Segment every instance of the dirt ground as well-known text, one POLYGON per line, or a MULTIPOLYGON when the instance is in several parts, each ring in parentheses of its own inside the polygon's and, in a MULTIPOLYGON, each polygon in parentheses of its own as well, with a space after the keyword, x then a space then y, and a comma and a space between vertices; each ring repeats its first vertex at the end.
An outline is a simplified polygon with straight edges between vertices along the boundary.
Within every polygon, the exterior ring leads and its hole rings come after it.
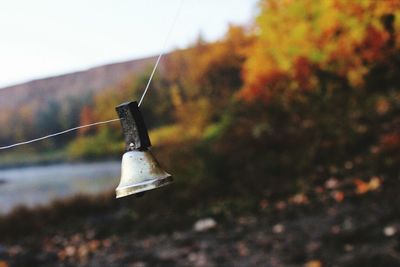
POLYGON ((113 223, 113 219, 105 220, 100 214, 86 219, 85 229, 75 232, 58 230, 56 234, 32 235, 5 242, 0 245, 0 266, 127 266, 134 267, 157 266, 251 266, 302 266, 311 267, 334 266, 358 267, 400 266, 400 227, 399 200, 394 185, 383 185, 379 187, 364 188, 359 186, 347 191, 334 190, 335 180, 323 188, 316 188, 314 192, 296 195, 290 198, 273 202, 266 200, 260 201, 260 212, 233 217, 221 221, 217 218, 201 218, 193 225, 162 233, 142 235, 130 230, 116 234, 104 235, 98 231, 99 220, 104 228, 113 223))

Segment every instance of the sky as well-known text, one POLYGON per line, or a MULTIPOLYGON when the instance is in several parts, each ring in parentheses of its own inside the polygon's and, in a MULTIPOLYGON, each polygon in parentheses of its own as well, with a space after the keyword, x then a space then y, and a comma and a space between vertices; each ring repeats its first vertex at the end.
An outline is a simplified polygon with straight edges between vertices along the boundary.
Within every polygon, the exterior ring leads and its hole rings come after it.
MULTIPOLYGON (((0 88, 36 79, 87 69, 95 66, 160 54, 168 33, 182 0, 54 0, 0 0, 0 88)), ((206 41, 213 41, 224 35, 229 24, 250 24, 257 13, 257 0, 184 0, 177 22, 166 45, 167 51, 179 48, 183 48, 194 42, 200 34, 206 41)))

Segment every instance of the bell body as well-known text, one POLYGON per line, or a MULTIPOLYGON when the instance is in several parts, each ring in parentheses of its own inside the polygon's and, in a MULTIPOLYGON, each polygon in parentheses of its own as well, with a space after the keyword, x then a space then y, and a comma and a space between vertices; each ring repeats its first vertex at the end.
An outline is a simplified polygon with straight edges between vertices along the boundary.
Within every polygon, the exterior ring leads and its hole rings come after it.
POLYGON ((142 151, 138 150, 132 150, 124 153, 122 160, 122 170, 120 183, 116 189, 116 197, 118 198, 154 189, 170 184, 173 180, 172 176, 163 170, 153 155, 149 150, 142 151))

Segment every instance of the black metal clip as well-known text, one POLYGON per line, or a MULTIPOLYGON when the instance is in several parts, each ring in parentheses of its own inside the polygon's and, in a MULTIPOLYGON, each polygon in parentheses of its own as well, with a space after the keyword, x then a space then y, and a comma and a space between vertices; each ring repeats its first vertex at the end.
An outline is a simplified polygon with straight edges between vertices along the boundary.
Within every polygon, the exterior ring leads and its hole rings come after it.
POLYGON ((149 135, 137 102, 133 101, 124 103, 116 107, 117 112, 122 126, 125 138, 126 146, 126 151, 137 150, 147 150, 151 145, 149 135))

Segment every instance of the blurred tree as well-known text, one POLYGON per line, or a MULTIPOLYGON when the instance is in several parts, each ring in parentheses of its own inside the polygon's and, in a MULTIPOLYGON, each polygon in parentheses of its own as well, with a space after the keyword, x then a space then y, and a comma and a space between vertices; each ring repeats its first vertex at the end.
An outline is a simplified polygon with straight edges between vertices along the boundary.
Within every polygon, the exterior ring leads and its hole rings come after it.
MULTIPOLYGON (((62 104, 60 104, 61 109, 60 116, 60 122, 63 129, 66 129, 78 126, 80 122, 80 117, 81 111, 84 106, 93 106, 93 93, 87 93, 89 94, 84 94, 78 97, 67 97, 65 101, 62 101, 62 104)), ((74 136, 73 134, 70 136, 74 136)))
MULTIPOLYGON (((96 116, 95 118, 94 113, 91 107, 87 105, 83 107, 80 114, 80 125, 87 125, 97 121, 96 116)), ((91 128, 83 128, 79 129, 79 134, 82 135, 93 133, 94 131, 93 127, 91 128)))
POLYGON ((243 68, 244 86, 239 95, 246 101, 231 111, 233 120, 215 147, 215 154, 228 160, 220 161, 228 171, 225 175, 236 178, 232 184, 238 191, 276 193, 282 188, 293 190, 312 181, 319 182, 332 175, 342 178, 383 174, 394 178, 397 172, 395 166, 400 163, 400 157, 387 147, 398 147, 399 120, 395 114, 399 112, 399 84, 400 70, 399 57, 400 1, 351 1, 339 0, 313 1, 309 0, 295 1, 291 0, 281 1, 269 0, 260 2, 261 11, 255 32, 257 37, 252 48, 248 50, 248 58, 243 68), (245 175, 248 183, 244 184, 239 179, 245 175), (233 157, 238 152, 242 157, 233 157), (239 172, 234 166, 242 167, 239 172))
POLYGON ((354 1, 340 0, 325 0, 316 2, 311 0, 293 1, 264 0, 260 2, 262 12, 258 18, 258 26, 259 37, 250 54, 244 70, 245 86, 242 95, 247 99, 256 99, 260 97, 266 101, 275 93, 283 93, 289 96, 301 92, 316 90, 318 83, 324 83, 324 79, 328 76, 337 78, 355 87, 361 87, 365 81, 364 77, 372 65, 389 59, 398 45, 396 41, 400 27, 399 21, 393 19, 400 15, 399 7, 400 1, 372 1, 358 0, 354 1))
POLYGON ((220 41, 209 44, 204 43, 201 38, 189 49, 173 52, 166 60, 166 65, 168 70, 167 77, 173 88, 172 93, 172 97, 175 108, 175 115, 179 122, 183 123, 188 132, 192 132, 197 135, 201 134, 209 123, 220 121, 222 112, 231 102, 234 93, 240 89, 242 85, 241 73, 242 65, 246 58, 245 51, 253 41, 253 36, 248 34, 245 28, 231 25, 225 37, 220 41))

